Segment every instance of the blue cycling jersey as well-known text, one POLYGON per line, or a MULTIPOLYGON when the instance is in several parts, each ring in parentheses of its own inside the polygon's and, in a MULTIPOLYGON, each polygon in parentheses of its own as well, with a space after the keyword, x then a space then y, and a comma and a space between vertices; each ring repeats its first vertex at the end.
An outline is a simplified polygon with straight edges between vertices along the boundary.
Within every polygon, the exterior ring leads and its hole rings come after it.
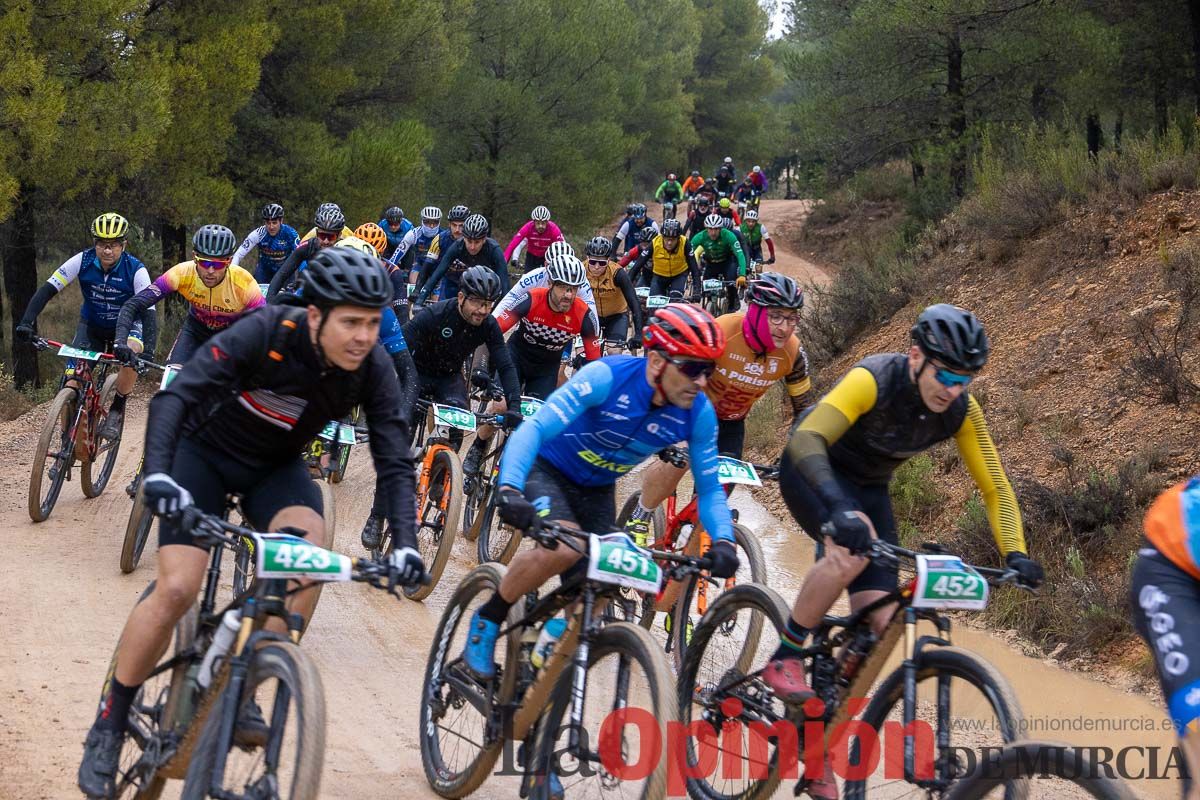
POLYGON ((298 245, 299 236, 296 230, 287 224, 281 224, 279 232, 274 236, 269 235, 265 224, 250 233, 235 253, 233 262, 241 265, 243 260, 254 247, 258 247, 258 259, 254 274, 257 282, 268 284, 280 266, 298 245))
POLYGON ((388 353, 393 355, 407 349, 407 344, 403 334, 401 325, 396 315, 391 307, 383 307, 378 339, 388 353))
POLYGON ((77 254, 59 267, 47 280, 59 293, 72 282, 78 280, 83 298, 80 314, 82 320, 92 326, 104 329, 115 329, 119 313, 123 304, 140 291, 150 285, 149 274, 142 261, 124 252, 110 271, 104 272, 94 247, 77 254))
POLYGON ((733 541, 732 520, 718 476, 717 421, 713 408, 704 393, 698 395, 690 409, 652 405, 654 390, 645 378, 645 357, 611 356, 589 364, 549 396, 537 414, 520 425, 505 448, 500 465, 499 483, 524 491, 526 478, 535 460, 540 457, 562 472, 571 481, 582 486, 609 486, 647 458, 669 446, 687 441, 701 522, 715 539, 733 541))
POLYGON ((388 243, 384 255, 385 258, 390 258, 405 236, 414 226, 407 218, 402 218, 399 230, 395 232, 392 231, 386 219, 381 219, 378 223, 379 227, 383 230, 387 238, 388 243))

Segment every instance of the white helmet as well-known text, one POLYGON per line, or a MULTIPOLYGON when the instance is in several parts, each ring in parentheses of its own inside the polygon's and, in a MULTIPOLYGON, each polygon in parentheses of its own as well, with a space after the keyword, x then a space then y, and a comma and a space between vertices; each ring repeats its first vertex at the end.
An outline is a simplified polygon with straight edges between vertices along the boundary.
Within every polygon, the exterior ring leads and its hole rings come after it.
POLYGON ((437 221, 441 220, 442 212, 440 208, 432 206, 425 206, 421 212, 421 218, 424 220, 437 221))
POLYGON ((551 220, 551 214, 548 208, 540 204, 539 206, 535 207, 531 213, 531 219, 534 221, 540 221, 545 222, 551 220))
POLYGON ((759 211, 752 209, 746 212, 744 216, 744 220, 759 220, 759 211))
POLYGON ((752 172, 757 173, 761 172, 762 170, 761 166, 757 165, 756 165, 752 168, 752 172))
POLYGON ((720 228, 724 227, 724 221, 726 218, 719 214, 715 213, 710 213, 704 220, 704 224, 705 228, 720 228))
POLYGON ((727 155, 724 159, 723 163, 726 164, 732 164, 733 162, 732 158, 728 156, 727 155))
POLYGON ((571 245, 565 241, 555 241, 548 246, 544 254, 544 261, 548 264, 551 260, 563 255, 575 256, 575 254, 571 245))
POLYGON ((551 282, 557 282, 575 286, 580 286, 587 282, 585 271, 581 262, 574 255, 560 254, 553 259, 547 258, 546 262, 547 276, 551 282))

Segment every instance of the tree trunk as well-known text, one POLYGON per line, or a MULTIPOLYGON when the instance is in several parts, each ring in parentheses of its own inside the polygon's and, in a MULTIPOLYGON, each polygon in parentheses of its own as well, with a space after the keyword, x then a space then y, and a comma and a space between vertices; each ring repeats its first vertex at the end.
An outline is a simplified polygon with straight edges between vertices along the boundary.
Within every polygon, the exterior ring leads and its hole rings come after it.
POLYGON ((1098 159, 1099 152, 1103 145, 1103 133, 1102 128, 1098 114, 1094 110, 1086 116, 1086 136, 1089 159, 1093 161, 1098 159))
POLYGON ((1160 76, 1154 83, 1153 98, 1155 121, 1155 129, 1158 136, 1164 136, 1167 131, 1169 123, 1169 113, 1165 82, 1160 76))
POLYGON ((1189 0, 1188 3, 1192 37, 1193 63, 1193 74, 1192 78, 1197 114, 1200 114, 1200 0, 1189 0))
POLYGON ((1044 125, 1049 118, 1050 114, 1050 110, 1049 106, 1051 94, 1045 85, 1036 85, 1031 93, 1031 114, 1035 122, 1040 126, 1044 125))
MULTIPOLYGON (((155 221, 161 245, 162 256, 161 273, 165 271, 176 264, 186 261, 190 258, 186 233, 186 229, 182 226, 173 223, 164 217, 160 217, 155 221)), ((188 306, 177 294, 172 294, 164 304, 162 313, 167 317, 172 319, 186 314, 188 306)))
POLYGON ((1122 108, 1119 112, 1114 127, 1113 139, 1115 151, 1120 154, 1122 150, 1123 122, 1124 113, 1122 108))
POLYGON ((951 147, 950 178, 955 196, 961 199, 964 195, 966 179, 966 152, 965 147, 966 117, 963 76, 963 53, 958 29, 955 25, 948 38, 947 47, 947 100, 949 108, 948 118, 951 147))
MULTIPOLYGON (((19 190, 18 200, 9 227, 3 260, 5 285, 12 307, 12 321, 15 328, 37 288, 38 282, 36 258, 36 215, 33 207, 32 190, 23 184, 19 190)), ((17 341, 14 336, 12 347, 12 360, 15 383, 18 388, 41 385, 36 351, 31 344, 17 341)))

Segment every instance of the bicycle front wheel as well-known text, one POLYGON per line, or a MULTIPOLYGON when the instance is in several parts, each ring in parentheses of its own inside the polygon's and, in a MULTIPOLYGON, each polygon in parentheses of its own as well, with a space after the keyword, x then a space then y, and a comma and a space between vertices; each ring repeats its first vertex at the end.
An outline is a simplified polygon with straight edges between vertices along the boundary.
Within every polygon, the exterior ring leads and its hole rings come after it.
POLYGON ((129 573, 136 569, 139 563, 148 539, 154 517, 144 502, 140 484, 134 497, 125 533, 120 560, 120 568, 123 573, 129 573))
POLYGON ((463 496, 462 491, 462 468, 457 454, 448 448, 440 446, 430 462, 426 492, 420 503, 417 536, 419 550, 431 579, 429 584, 405 587, 404 592, 407 597, 414 600, 422 600, 430 594, 436 586, 450 556, 456 534, 459 528, 463 496))
POLYGON ((208 796, 215 782, 224 792, 223 797, 252 798, 269 797, 305 800, 319 797, 325 747, 326 720, 323 687, 315 665, 303 650, 289 642, 272 642, 261 647, 254 655, 241 699, 243 703, 256 701, 261 708, 268 732, 265 746, 243 750, 229 741, 224 771, 217 782, 214 778, 223 714, 215 710, 209 715, 193 754, 185 779, 182 795, 183 800, 200 800, 208 796))
MULTIPOLYGON (((81 489, 86 497, 91 498, 99 496, 105 489, 114 469, 121 442, 121 437, 111 441, 98 439, 98 432, 107 414, 106 410, 104 416, 94 421, 92 436, 96 437, 94 458, 81 462, 81 489)), ((117 375, 110 375, 105 381, 101 395, 100 401, 102 409, 108 409, 116 392, 117 375)))
MULTIPOLYGON (((929 646, 918 653, 913 732, 916 753, 915 774, 895 774, 897 766, 880 757, 870 775, 845 782, 845 799, 863 800, 869 796, 877 798, 922 798, 945 791, 971 770, 964 753, 981 751, 985 747, 997 748, 1015 740, 1025 724, 1022 710, 1008 681, 990 664, 970 651, 952 646, 929 646)), ((881 682, 861 717, 873 734, 871 742, 853 735, 849 742, 850 764, 872 763, 871 753, 881 754, 886 736, 904 736, 904 670, 898 668, 881 682)), ((1029 781, 1014 779, 1006 782, 997 796, 1010 800, 1026 800, 1029 796, 1029 781)))
POLYGON ((653 800, 665 797, 668 758, 655 749, 665 747, 667 726, 679 721, 672 673, 663 652, 646 630, 628 622, 613 622, 603 628, 595 635, 588 653, 582 718, 576 747, 569 743, 575 670, 570 664, 558 679, 550 705, 540 721, 535 740, 532 796, 536 800, 549 800, 552 796, 549 775, 556 774, 568 797, 616 794, 620 796, 653 800), (625 709, 625 719, 613 715, 625 709))
POLYGON ((1109 774, 1109 766, 1095 764, 1091 748, 1077 749, 1062 743, 1023 741, 1009 744, 979 763, 968 777, 954 785, 946 796, 946 800, 980 800, 1004 797, 1005 785, 1020 779, 1038 778, 1030 783, 1030 797, 1047 800, 1088 796, 1102 800, 1134 800, 1134 794, 1122 780, 1109 774))
POLYGON ((41 522, 48 518, 57 500, 64 481, 74 461, 74 442, 66 435, 75 417, 75 391, 69 388, 62 388, 50 404, 47 415, 32 462, 28 501, 28 511, 33 522, 41 522))

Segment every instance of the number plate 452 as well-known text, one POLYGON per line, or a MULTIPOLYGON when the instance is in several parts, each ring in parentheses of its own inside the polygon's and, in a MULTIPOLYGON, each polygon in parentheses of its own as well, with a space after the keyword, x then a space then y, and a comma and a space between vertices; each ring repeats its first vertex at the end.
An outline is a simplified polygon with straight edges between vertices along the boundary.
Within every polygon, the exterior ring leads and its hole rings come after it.
POLYGON ((969 610, 984 610, 989 596, 989 585, 983 577, 957 557, 941 555, 917 555, 917 581, 912 603, 912 607, 969 610))

